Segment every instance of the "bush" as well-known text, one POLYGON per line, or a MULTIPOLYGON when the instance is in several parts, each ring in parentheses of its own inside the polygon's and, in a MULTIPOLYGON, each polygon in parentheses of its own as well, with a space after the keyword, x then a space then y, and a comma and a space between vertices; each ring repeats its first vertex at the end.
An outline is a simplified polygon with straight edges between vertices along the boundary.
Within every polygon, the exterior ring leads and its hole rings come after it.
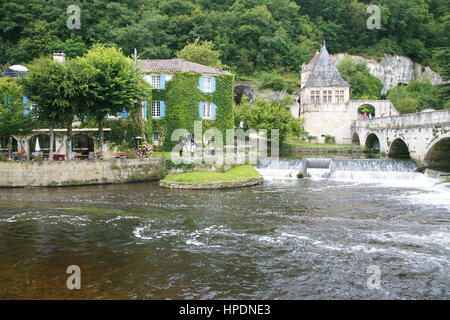
POLYGON ((1 156, 0 157, 0 161, 8 161, 9 157, 8 159, 8 156, 3 155, 1 156))
POLYGON ((138 157, 135 152, 131 151, 127 153, 127 158, 130 159, 137 159, 138 157))
POLYGON ((281 76, 275 73, 266 73, 261 77, 260 84, 260 89, 272 89, 276 91, 282 91, 286 89, 287 88, 287 84, 285 79, 281 76))
POLYGON ((307 137, 306 137, 309 143, 312 143, 317 141, 317 137, 315 136, 307 135, 307 137))
POLYGON ((326 135, 325 136, 325 143, 328 144, 335 144, 336 142, 335 138, 334 136, 326 135))
POLYGON ((44 160, 43 156, 39 155, 40 156, 35 157, 33 160, 37 162, 43 162, 44 160))

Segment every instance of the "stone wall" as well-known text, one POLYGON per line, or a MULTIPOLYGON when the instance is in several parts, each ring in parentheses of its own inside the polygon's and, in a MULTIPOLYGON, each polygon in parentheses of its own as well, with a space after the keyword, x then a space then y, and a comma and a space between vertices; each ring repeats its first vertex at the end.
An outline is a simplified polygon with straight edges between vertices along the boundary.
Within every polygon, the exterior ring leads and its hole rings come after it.
POLYGON ((75 161, 55 161, 33 162, 0 162, 0 187, 27 187, 81 185, 97 184, 120 183, 159 180, 165 176, 166 172, 163 159, 155 158, 151 159, 125 159, 103 160, 75 161))
POLYGON ((223 182, 201 183, 180 183, 165 181, 164 180, 160 181, 160 186, 165 188, 176 189, 184 189, 205 190, 209 190, 228 189, 246 187, 262 184, 264 180, 262 176, 257 178, 250 178, 246 180, 228 181, 223 182))

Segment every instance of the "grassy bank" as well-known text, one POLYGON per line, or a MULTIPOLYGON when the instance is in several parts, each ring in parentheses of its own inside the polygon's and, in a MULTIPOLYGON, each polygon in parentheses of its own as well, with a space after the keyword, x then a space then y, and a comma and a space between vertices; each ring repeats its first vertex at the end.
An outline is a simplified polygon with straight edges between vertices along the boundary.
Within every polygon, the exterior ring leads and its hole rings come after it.
POLYGON ((300 147, 354 147, 354 145, 350 144, 330 144, 322 143, 324 144, 314 143, 310 143, 306 141, 302 141, 298 138, 300 137, 289 136, 291 137, 287 137, 283 143, 283 145, 289 146, 300 147))
POLYGON ((166 177, 163 181, 179 183, 209 183, 218 182, 237 181, 241 181, 246 180, 252 178, 259 178, 260 174, 255 170, 253 166, 249 165, 242 166, 236 167, 224 172, 214 172, 202 171, 192 172, 177 174, 172 174, 166 177))

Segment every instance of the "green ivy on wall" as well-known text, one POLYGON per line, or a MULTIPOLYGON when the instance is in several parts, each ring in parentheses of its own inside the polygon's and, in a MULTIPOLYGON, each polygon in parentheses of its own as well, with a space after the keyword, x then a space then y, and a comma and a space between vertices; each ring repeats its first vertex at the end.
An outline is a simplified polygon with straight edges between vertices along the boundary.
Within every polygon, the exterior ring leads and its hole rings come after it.
POLYGON ((185 72, 175 73, 171 80, 166 83, 166 90, 156 89, 152 91, 152 101, 165 101, 166 109, 165 119, 151 119, 151 102, 149 99, 148 108, 148 124, 146 129, 147 139, 151 139, 154 132, 158 132, 163 142, 162 150, 167 151, 171 151, 178 142, 172 142, 171 138, 173 131, 180 128, 185 129, 192 133, 194 132, 194 121, 200 121, 199 106, 200 101, 216 103, 216 120, 203 120, 202 124, 203 132, 204 132, 213 126, 222 132, 224 139, 226 138, 226 129, 234 129, 233 106, 233 93, 234 79, 232 75, 226 75, 216 76, 216 92, 209 94, 204 94, 198 89, 200 73, 193 74, 185 72))

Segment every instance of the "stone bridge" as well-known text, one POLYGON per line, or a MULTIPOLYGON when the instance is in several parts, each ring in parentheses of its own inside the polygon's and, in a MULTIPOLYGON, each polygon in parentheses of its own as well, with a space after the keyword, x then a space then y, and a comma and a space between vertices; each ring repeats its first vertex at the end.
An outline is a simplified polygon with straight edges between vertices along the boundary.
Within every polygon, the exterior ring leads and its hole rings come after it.
POLYGON ((353 144, 362 146, 368 149, 376 150, 393 158, 405 158, 410 157, 427 165, 436 165, 443 164, 448 166, 450 159, 450 109, 443 110, 399 115, 395 115, 384 117, 378 117, 368 120, 357 120, 353 122, 351 131, 353 144))

